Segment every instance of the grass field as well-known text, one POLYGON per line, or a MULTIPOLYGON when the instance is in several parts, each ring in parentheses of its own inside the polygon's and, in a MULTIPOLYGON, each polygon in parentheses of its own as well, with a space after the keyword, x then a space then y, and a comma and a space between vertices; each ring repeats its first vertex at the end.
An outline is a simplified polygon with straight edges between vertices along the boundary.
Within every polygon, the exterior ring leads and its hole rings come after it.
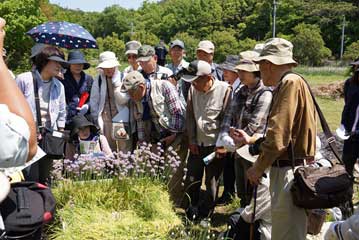
POLYGON ((296 68, 295 67, 295 71, 304 76, 309 83, 313 86, 317 85, 328 84, 335 82, 342 81, 347 78, 348 74, 348 68, 344 67, 312 67, 300 66, 296 68))

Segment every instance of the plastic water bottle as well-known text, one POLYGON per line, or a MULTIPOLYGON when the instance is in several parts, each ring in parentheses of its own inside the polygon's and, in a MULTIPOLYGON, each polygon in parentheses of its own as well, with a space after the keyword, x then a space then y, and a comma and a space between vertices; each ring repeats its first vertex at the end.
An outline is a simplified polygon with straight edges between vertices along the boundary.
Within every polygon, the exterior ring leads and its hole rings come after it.
POLYGON ((203 163, 204 161, 205 165, 209 165, 213 160, 215 158, 216 152, 213 152, 207 156, 204 158, 203 159, 203 163))

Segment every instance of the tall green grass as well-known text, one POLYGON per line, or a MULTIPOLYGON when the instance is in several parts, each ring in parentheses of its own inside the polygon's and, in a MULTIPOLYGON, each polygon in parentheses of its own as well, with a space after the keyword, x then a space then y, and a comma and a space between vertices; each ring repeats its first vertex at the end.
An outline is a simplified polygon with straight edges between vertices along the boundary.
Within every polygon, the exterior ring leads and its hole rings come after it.
POLYGON ((117 239, 121 240, 134 239, 161 239, 165 240, 170 233, 171 229, 181 225, 181 221, 174 211, 165 187, 162 183, 145 178, 128 178, 121 180, 110 180, 79 182, 67 181, 60 182, 53 190, 58 205, 57 220, 50 228, 49 239, 65 240, 88 239, 117 239))

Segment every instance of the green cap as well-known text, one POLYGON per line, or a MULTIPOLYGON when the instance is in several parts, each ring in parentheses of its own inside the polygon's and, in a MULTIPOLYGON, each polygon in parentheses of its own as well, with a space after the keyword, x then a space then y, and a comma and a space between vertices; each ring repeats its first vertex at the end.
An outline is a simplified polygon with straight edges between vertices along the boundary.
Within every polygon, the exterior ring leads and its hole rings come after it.
POLYGON ((138 85, 143 84, 145 84, 145 80, 143 76, 140 72, 136 71, 133 71, 129 73, 124 77, 121 89, 121 92, 127 92, 130 90, 135 89, 138 85))
POLYGON ((148 45, 142 45, 138 50, 138 56, 137 61, 148 61, 152 58, 151 57, 155 55, 155 50, 152 46, 148 45))
POLYGON ((276 65, 294 64, 297 65, 297 62, 293 60, 293 47, 292 43, 284 39, 280 38, 271 38, 264 43, 264 47, 260 54, 260 56, 255 58, 254 59, 255 62, 259 62, 265 60, 266 60, 276 65))

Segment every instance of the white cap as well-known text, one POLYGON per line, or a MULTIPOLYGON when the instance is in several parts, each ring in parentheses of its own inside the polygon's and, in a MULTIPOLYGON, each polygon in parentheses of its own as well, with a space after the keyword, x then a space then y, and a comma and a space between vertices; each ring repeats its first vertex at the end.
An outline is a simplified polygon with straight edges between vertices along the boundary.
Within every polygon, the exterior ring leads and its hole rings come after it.
POLYGON ((199 77, 202 76, 210 75, 212 71, 211 67, 209 63, 201 60, 195 60, 190 63, 186 70, 188 71, 182 77, 183 80, 187 82, 191 82, 195 80, 199 77))
POLYGON ((211 41, 207 40, 202 40, 204 41, 200 41, 198 45, 197 50, 201 50, 206 52, 207 53, 211 54, 214 53, 215 46, 214 45, 211 41))
POLYGON ((114 52, 109 51, 105 51, 99 55, 99 65, 95 68, 111 68, 115 67, 120 66, 120 63, 118 61, 116 56, 114 52))

